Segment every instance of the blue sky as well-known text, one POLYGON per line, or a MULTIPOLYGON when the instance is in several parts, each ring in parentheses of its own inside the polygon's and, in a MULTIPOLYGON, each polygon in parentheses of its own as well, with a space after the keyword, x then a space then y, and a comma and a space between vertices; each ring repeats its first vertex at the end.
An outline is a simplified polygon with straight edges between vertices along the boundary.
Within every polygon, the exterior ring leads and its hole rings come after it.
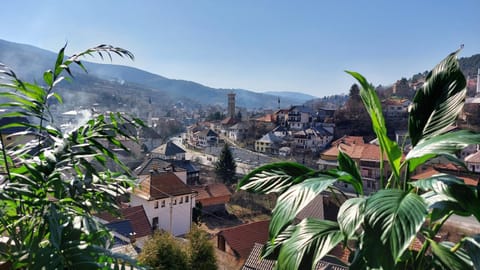
POLYGON ((439 1, 427 0, 382 1, 378 0, 308 1, 255 0, 225 1, 180 0, 90 1, 17 0, 2 2, 2 25, 0 29, 0 38, 15 42, 26 43, 56 52, 68 40, 68 54, 102 43, 106 43, 129 49, 137 56, 134 62, 115 59, 113 63, 133 66, 170 78, 192 80, 212 87, 241 88, 257 91, 297 91, 319 96, 347 93, 354 80, 342 71, 349 70, 360 72, 375 85, 387 85, 402 77, 409 77, 415 73, 430 69, 447 54, 459 48, 460 44, 466 44, 460 56, 469 56, 480 53, 480 0, 439 1))

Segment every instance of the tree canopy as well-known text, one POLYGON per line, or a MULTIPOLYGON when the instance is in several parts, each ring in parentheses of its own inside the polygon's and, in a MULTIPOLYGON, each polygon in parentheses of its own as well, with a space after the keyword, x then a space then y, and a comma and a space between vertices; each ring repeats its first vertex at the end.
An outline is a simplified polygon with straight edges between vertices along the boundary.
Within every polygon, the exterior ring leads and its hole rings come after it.
MULTIPOLYGON (((136 142, 133 136, 120 127, 127 122, 138 127, 139 121, 130 119, 118 113, 97 116, 69 131, 65 131, 55 126, 50 111, 50 105, 64 101, 56 91, 56 86, 65 79, 72 75, 71 66, 75 65, 85 70, 84 66, 80 60, 82 56, 95 54, 102 57, 116 55, 133 59, 133 54, 127 50, 107 45, 100 45, 68 57, 64 56, 66 47, 61 48, 51 69, 43 73, 43 81, 35 82, 27 82, 18 77, 15 72, 3 64, 0 64, 0 115, 3 124, 0 128, 0 184, 0 234, 8 240, 0 245, 0 261, 9 261, 14 269, 98 269, 129 264, 136 265, 135 261, 123 255, 111 253, 108 246, 112 241, 110 234, 105 227, 94 219, 92 214, 96 212, 108 211, 112 212, 116 207, 116 199, 125 193, 132 184, 128 168, 119 161, 116 155, 103 145, 110 144, 128 151, 126 147, 116 139, 117 133, 136 142), (110 171, 107 162, 113 162, 121 169, 117 172, 110 171)), ((32 62, 36 59, 27 59, 32 62)))
POLYGON ((223 147, 216 163, 215 164, 215 171, 217 175, 217 177, 221 179, 224 183, 229 184, 235 183, 236 181, 236 163, 233 157, 232 152, 228 144, 226 142, 224 146, 225 147, 223 147))

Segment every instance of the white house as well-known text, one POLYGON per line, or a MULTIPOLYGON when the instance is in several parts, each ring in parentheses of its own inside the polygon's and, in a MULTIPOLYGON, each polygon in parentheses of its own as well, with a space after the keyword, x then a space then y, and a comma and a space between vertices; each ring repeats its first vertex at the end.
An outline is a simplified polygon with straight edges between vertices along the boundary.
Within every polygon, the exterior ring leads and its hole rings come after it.
POLYGON ((139 175, 138 187, 134 189, 131 195, 131 205, 134 206, 142 205, 153 229, 162 229, 171 233, 175 236, 184 235, 190 231, 192 219, 192 209, 195 205, 195 192, 178 177, 172 172, 153 172, 149 175, 139 175))
POLYGON ((313 113, 311 109, 309 107, 301 106, 293 106, 288 113, 288 124, 290 128, 291 129, 295 129, 297 130, 306 128, 310 126, 312 122, 312 117, 313 113))
POLYGON ((213 131, 214 130, 209 129, 208 130, 204 130, 198 131, 194 133, 194 140, 197 144, 194 146, 201 147, 207 147, 211 145, 215 145, 218 141, 218 134, 213 131))
POLYGON ((319 128, 310 128, 293 133, 294 142, 294 146, 298 149, 308 149, 314 152, 318 151, 324 148, 327 144, 331 142, 333 138, 333 134, 326 130, 327 129, 319 128))
POLYGON ((476 152, 474 153, 469 155, 464 159, 468 169, 473 172, 480 172, 480 152, 476 152))
POLYGON ((281 139, 277 137, 272 133, 267 133, 261 138, 255 141, 255 151, 263 153, 274 154, 278 154, 278 153, 282 139, 281 139))
POLYGON ((247 138, 248 129, 248 125, 246 123, 240 122, 228 128, 228 138, 234 141, 239 141, 243 140, 247 138))

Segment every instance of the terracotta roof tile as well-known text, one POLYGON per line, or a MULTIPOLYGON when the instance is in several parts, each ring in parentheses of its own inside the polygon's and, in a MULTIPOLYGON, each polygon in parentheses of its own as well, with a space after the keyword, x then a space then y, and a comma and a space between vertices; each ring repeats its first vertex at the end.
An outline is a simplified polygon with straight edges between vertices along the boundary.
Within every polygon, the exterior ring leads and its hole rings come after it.
POLYGON ((253 248, 255 243, 265 243, 268 239, 268 233, 269 221, 261 221, 257 222, 251 223, 241 225, 220 231, 218 235, 223 237, 228 245, 229 245, 240 258, 247 258, 253 248))
POLYGON ((113 223, 126 220, 129 220, 133 229, 136 234, 136 237, 141 237, 146 236, 151 234, 151 227, 143 207, 141 204, 140 206, 121 208, 117 210, 118 214, 118 218, 109 213, 105 212, 94 214, 101 219, 105 220, 106 222, 113 223))
POLYGON ((160 173, 154 173, 150 175, 141 177, 140 182, 138 187, 134 189, 134 193, 138 195, 142 195, 149 200, 154 200, 159 199, 166 198, 170 196, 175 196, 194 193, 189 186, 182 182, 182 180, 172 172, 162 172, 160 173))
POLYGON ((225 185, 220 183, 211 184, 202 186, 195 186, 191 188, 197 193, 196 197, 196 201, 201 202, 205 206, 217 204, 223 204, 227 203, 230 199, 231 193, 225 185))
MULTIPOLYGON (((412 176, 411 179, 416 180, 418 180, 428 178, 438 174, 442 174, 443 172, 438 169, 430 167, 426 170, 417 174, 412 176)), ((465 184, 473 186, 477 186, 478 180, 479 182, 478 177, 475 179, 466 175, 462 175, 462 173, 460 172, 451 172, 450 174, 462 180, 465 184)))

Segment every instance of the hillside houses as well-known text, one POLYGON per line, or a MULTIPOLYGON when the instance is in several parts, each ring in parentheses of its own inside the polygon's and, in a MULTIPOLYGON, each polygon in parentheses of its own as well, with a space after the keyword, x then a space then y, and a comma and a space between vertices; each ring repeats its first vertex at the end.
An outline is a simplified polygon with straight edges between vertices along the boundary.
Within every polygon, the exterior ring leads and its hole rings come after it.
MULTIPOLYGON (((380 174, 387 175, 391 174, 386 155, 383 155, 383 160, 381 160, 380 149, 378 145, 367 143, 365 143, 362 137, 354 136, 345 136, 331 143, 333 145, 328 149, 320 154, 320 158, 317 162, 320 170, 332 169, 337 167, 337 159, 340 149, 354 160, 359 168, 363 180, 363 184, 365 192, 368 193, 375 191, 380 188, 380 174), (383 172, 380 171, 380 163, 383 162, 383 172)), ((353 192, 353 190, 348 184, 341 184, 343 189, 353 192)))
POLYGON ((293 106, 288 112, 288 118, 287 123, 290 129, 297 130, 303 129, 309 127, 310 127, 311 123, 312 123, 313 117, 314 114, 312 109, 308 107, 302 106, 293 106))

